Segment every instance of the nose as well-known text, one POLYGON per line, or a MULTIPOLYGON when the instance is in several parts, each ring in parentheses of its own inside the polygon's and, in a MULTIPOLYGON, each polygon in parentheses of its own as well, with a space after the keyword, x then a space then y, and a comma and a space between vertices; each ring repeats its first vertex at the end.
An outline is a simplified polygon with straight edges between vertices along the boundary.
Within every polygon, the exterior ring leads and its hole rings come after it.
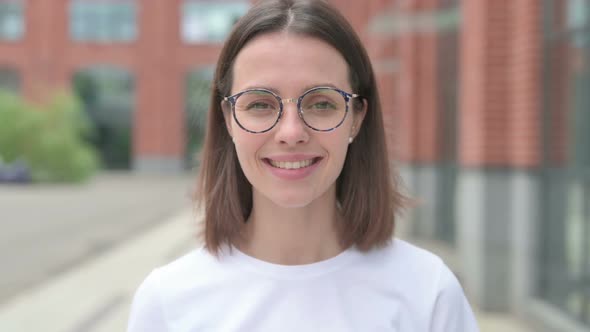
POLYGON ((296 102, 294 103, 285 103, 283 107, 283 112, 276 129, 275 139, 278 143, 290 146, 294 146, 305 143, 309 140, 309 134, 308 129, 299 115, 296 102))

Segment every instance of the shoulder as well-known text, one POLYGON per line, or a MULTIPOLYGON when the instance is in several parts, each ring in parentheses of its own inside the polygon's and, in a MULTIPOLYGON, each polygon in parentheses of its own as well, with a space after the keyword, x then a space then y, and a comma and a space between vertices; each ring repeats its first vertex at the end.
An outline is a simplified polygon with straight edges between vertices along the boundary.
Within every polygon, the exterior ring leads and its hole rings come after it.
POLYGON ((406 272, 406 274, 410 274, 414 277, 423 278, 427 279, 434 286, 437 293, 444 292, 463 294, 462 288, 456 276, 440 257, 434 253, 399 239, 395 239, 389 246, 384 249, 389 257, 392 264, 402 267, 406 272))
POLYGON ((187 285, 192 283, 206 275, 208 275, 215 270, 216 261, 215 257, 211 255, 203 248, 195 249, 171 262, 155 269, 143 280, 136 292, 135 297, 140 299, 144 298, 153 303, 164 299, 169 294, 177 289, 181 289, 187 285))
POLYGON ((207 264, 209 255, 204 248, 196 248, 176 259, 162 266, 155 268, 144 280, 140 287, 146 287, 158 285, 161 279, 174 279, 195 271, 199 269, 200 266, 207 264))
POLYGON ((438 332, 449 331, 459 331, 474 332, 479 330, 472 309, 458 280, 452 271, 438 255, 396 238, 389 247, 384 248, 393 264, 401 266, 398 272, 402 277, 400 278, 405 286, 412 290, 416 298, 414 304, 419 307, 429 323, 429 330, 438 332))
POLYGON ((192 251, 167 264, 156 269, 152 274, 155 274, 154 278, 158 279, 158 282, 161 292, 166 294, 173 293, 177 290, 181 290, 198 284, 202 282, 216 278, 219 274, 224 272, 228 268, 219 259, 210 253, 203 247, 192 250, 192 251))
POLYGON ((414 309, 416 314, 428 322, 430 331, 464 331, 469 332, 478 331, 474 315, 465 295, 462 287, 452 271, 438 255, 399 239, 394 239, 391 244, 377 251, 373 255, 380 256, 379 260, 386 268, 390 280, 393 280, 394 286, 399 292, 410 296, 407 304, 414 309))
POLYGON ((438 279, 437 294, 432 313, 431 326, 432 331, 442 332, 451 330, 456 331, 462 331, 475 332, 479 331, 473 310, 470 305, 459 282, 455 276, 449 269, 445 269, 440 275, 438 279))
POLYGON ((397 272, 403 272, 403 275, 424 276, 431 280, 435 276, 447 269, 446 266, 440 257, 431 252, 416 246, 400 239, 394 239, 391 243, 384 247, 373 251, 368 256, 373 260, 377 260, 386 267, 397 272))
POLYGON ((398 279, 405 280, 409 283, 421 286, 422 289, 431 291, 432 295, 437 297, 442 293, 456 293, 463 297, 463 292, 462 288, 454 274, 451 270, 439 256, 429 251, 399 239, 395 239, 389 246, 384 248, 384 253, 388 258, 389 264, 394 267, 397 273, 398 279))
POLYGON ((167 320, 162 306, 159 288, 160 283, 156 269, 145 278, 136 291, 133 300, 129 317, 127 331, 132 332, 147 331, 145 332, 167 331, 167 320))
POLYGON ((186 300, 182 295, 197 282, 201 281, 211 272, 215 270, 216 259, 204 249, 196 249, 169 263, 155 269, 145 278, 137 289, 134 296, 128 326, 128 332, 152 332, 166 331, 169 317, 174 315, 176 309, 185 305, 186 300))
POLYGON ((214 264, 215 258, 204 247, 200 247, 194 249, 180 257, 162 266, 157 269, 158 273, 164 278, 172 278, 189 273, 196 273, 201 268, 208 265, 214 264))
POLYGON ((386 250, 389 250, 392 254, 397 255, 420 262, 433 263, 443 263, 440 257, 433 253, 403 240, 395 238, 387 248, 386 246, 386 250))
POLYGON ((412 299, 412 305, 423 309, 432 306, 439 291, 439 281, 443 275, 446 280, 450 271, 440 257, 426 250, 399 239, 395 239, 384 247, 372 250, 363 254, 363 258, 359 260, 353 269, 366 278, 370 278, 382 287, 407 299, 412 299))

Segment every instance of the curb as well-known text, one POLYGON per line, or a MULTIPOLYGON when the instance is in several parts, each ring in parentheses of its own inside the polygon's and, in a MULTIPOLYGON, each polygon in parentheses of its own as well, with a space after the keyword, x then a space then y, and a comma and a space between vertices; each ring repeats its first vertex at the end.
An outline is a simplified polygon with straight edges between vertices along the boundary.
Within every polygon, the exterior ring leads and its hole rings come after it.
POLYGON ((196 243, 193 236, 195 216, 193 210, 185 210, 155 227, 99 256, 76 267, 66 273, 24 292, 0 307, 0 331, 93 332, 106 332, 119 331, 126 326, 128 315, 133 294, 141 282, 153 268, 164 264, 190 250, 196 243))

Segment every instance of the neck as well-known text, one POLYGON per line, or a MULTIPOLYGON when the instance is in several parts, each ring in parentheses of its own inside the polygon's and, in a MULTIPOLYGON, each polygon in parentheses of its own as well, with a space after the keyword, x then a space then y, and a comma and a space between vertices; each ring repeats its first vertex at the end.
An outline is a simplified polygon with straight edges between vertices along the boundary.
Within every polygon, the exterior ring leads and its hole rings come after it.
POLYGON ((273 263, 287 265, 298 265, 316 262, 338 255, 343 249, 339 243, 337 227, 340 217, 336 203, 335 193, 333 190, 328 192, 305 207, 290 208, 280 207, 259 193, 253 192, 253 208, 245 229, 243 241, 238 244, 238 248, 250 256, 273 263))

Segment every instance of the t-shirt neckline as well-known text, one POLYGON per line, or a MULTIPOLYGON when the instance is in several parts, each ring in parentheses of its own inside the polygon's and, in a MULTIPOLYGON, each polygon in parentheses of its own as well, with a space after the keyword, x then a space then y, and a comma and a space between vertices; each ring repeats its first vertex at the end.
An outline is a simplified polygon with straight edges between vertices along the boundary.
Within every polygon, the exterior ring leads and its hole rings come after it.
POLYGON ((268 262, 248 255, 233 246, 230 253, 226 251, 224 257, 229 262, 233 262, 238 264, 254 273, 261 274, 279 279, 287 279, 291 280, 300 279, 304 279, 316 277, 335 271, 351 263, 361 254, 355 246, 351 246, 335 256, 329 258, 324 260, 312 263, 299 265, 285 265, 268 262))

